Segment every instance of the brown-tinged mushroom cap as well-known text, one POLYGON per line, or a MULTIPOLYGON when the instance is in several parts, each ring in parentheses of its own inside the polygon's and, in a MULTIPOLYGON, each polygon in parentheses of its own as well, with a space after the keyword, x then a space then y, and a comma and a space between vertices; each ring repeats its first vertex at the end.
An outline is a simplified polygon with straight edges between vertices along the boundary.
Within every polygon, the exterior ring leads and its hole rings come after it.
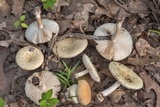
POLYGON ((91 90, 89 85, 87 81, 83 80, 79 80, 78 83, 77 93, 79 102, 83 105, 88 105, 90 103, 91 99, 91 90))
POLYGON ((92 63, 89 58, 85 53, 82 58, 83 63, 87 69, 88 72, 94 81, 100 82, 100 78, 97 72, 97 71, 92 63))
POLYGON ((35 103, 39 105, 39 101, 41 98, 42 93, 46 92, 50 89, 54 90, 53 91, 52 97, 55 98, 57 98, 57 95, 61 88, 60 86, 60 82, 56 75, 55 75, 52 73, 48 71, 42 71, 40 72, 36 72, 31 75, 27 80, 25 86, 25 93, 27 97, 35 103))
POLYGON ((133 44, 131 36, 127 30, 123 28, 121 28, 122 21, 117 24, 111 23, 107 23, 100 26, 95 30, 94 35, 97 36, 95 35, 104 36, 109 36, 110 33, 112 35, 112 39, 115 39, 114 36, 115 35, 117 36, 116 39, 117 40, 109 40, 95 41, 97 44, 96 48, 99 53, 105 58, 110 60, 112 59, 116 61, 121 60, 125 58, 131 53, 133 44))
POLYGON ((68 38, 65 39, 55 43, 54 48, 53 46, 53 50, 54 54, 55 54, 61 58, 71 58, 76 56, 82 52, 87 47, 88 43, 89 42, 85 39, 68 38))
POLYGON ((129 89, 133 89, 135 90, 139 89, 143 87, 143 82, 141 78, 134 72, 130 69, 124 65, 120 63, 116 62, 112 62, 109 64, 109 68, 112 74, 115 78, 115 79, 121 83, 121 85, 129 89))
POLYGON ((31 46, 28 46, 24 47, 17 52, 16 57, 16 62, 19 67, 25 70, 32 70, 36 69, 41 66, 44 61, 44 57, 42 52, 38 49, 35 47, 31 46))

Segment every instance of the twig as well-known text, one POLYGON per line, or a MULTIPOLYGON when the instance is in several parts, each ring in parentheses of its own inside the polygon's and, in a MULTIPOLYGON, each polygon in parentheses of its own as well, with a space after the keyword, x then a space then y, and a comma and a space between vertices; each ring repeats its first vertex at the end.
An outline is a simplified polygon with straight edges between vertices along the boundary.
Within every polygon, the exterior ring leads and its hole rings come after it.
POLYGON ((64 34, 63 37, 64 38, 70 37, 71 38, 76 38, 83 39, 96 40, 111 40, 111 35, 101 36, 87 35, 86 35, 79 33, 66 33, 68 34, 64 34))

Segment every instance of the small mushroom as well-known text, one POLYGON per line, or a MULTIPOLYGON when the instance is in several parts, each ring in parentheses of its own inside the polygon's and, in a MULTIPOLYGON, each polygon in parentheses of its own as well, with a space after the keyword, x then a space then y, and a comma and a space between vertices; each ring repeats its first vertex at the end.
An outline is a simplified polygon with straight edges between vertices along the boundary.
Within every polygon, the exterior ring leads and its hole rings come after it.
POLYGON ((77 91, 78 85, 77 84, 73 84, 73 85, 68 88, 67 87, 67 92, 65 94, 69 101, 73 102, 77 104, 79 103, 77 96, 77 91))
POLYGON ((132 38, 128 31, 126 29, 122 28, 122 22, 124 21, 120 21, 116 24, 112 23, 107 23, 100 26, 95 30, 94 35, 97 36, 95 35, 104 36, 109 36, 111 33, 112 37, 111 35, 111 40, 102 40, 97 41, 97 40, 95 41, 97 44, 96 48, 99 53, 105 58, 109 60, 113 59, 113 60, 117 61, 121 60, 125 58, 130 54, 132 50, 133 44, 132 38))
POLYGON ((53 48, 53 53, 57 55, 58 57, 63 58, 71 58, 76 56, 82 52, 87 47, 88 43, 89 42, 85 39, 68 38, 65 39, 57 42, 56 42, 53 48))
POLYGON ((54 90, 53 91, 52 97, 55 98, 57 98, 57 95, 60 90, 61 90, 59 78, 58 80, 57 76, 52 73, 48 71, 42 71, 40 72, 36 72, 31 75, 27 80, 25 86, 25 93, 28 98, 38 105, 39 105, 39 101, 41 98, 42 93, 46 92, 50 89, 54 90))
POLYGON ((77 94, 79 102, 83 105, 88 105, 90 103, 91 99, 91 90, 89 85, 87 81, 83 80, 79 80, 78 83, 77 94))
POLYGON ((76 84, 73 85, 68 88, 66 93, 67 99, 68 97, 70 102, 71 101, 75 103, 79 103, 83 105, 88 105, 90 103, 91 99, 91 90, 89 85, 87 81, 83 80, 78 80, 78 85, 76 84))
POLYGON ((102 102, 106 96, 107 96, 111 93, 121 85, 129 89, 137 90, 142 88, 143 86, 143 82, 141 78, 134 72, 130 69, 124 65, 120 63, 116 62, 112 62, 109 64, 109 68, 112 74, 115 78, 118 81, 112 85, 112 86, 105 90, 97 94, 97 96, 98 100, 102 102))
POLYGON ((89 58, 85 53, 82 58, 83 63, 87 69, 78 73, 75 74, 75 77, 78 78, 88 73, 89 73, 92 79, 97 82, 100 82, 100 78, 97 72, 97 71, 92 63, 89 58))
POLYGON ((36 7, 35 10, 36 21, 30 24, 25 33, 26 39, 27 37, 27 40, 35 44, 42 43, 44 43, 50 41, 52 37, 52 33, 56 34, 54 35, 56 36, 59 32, 59 26, 56 22, 52 20, 44 19, 41 20, 41 15, 40 17, 41 12, 40 7, 36 7))
POLYGON ((25 70, 32 70, 36 69, 41 66, 44 61, 44 57, 42 52, 38 49, 35 47, 31 46, 28 46, 24 47, 17 52, 16 57, 16 62, 19 67, 25 70))

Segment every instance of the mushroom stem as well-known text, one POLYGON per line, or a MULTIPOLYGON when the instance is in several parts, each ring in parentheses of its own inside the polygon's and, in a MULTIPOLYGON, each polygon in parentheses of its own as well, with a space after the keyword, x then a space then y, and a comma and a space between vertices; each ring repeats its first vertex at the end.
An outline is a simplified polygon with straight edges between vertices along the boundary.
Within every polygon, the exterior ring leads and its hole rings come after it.
POLYGON ((106 96, 107 96, 115 90, 121 85, 121 83, 117 81, 117 82, 112 85, 112 86, 101 92, 96 95, 96 96, 100 102, 102 102, 106 96))
POLYGON ((83 76, 88 73, 88 72, 87 68, 86 70, 84 70, 80 72, 75 74, 75 78, 78 78, 83 76))
POLYGON ((113 36, 112 34, 112 42, 117 42, 119 36, 121 31, 123 20, 119 21, 116 25, 116 30, 114 34, 113 36))
POLYGON ((41 28, 43 28, 43 24, 41 19, 41 15, 39 14, 41 14, 41 10, 39 6, 37 7, 35 7, 35 15, 39 28, 43 29, 41 28))

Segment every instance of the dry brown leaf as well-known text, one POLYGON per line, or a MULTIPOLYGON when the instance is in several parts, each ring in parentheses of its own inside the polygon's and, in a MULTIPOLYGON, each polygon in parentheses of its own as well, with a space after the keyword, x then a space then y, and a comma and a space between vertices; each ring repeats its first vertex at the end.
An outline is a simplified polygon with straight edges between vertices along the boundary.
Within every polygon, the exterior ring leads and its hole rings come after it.
POLYGON ((140 56, 145 56, 151 54, 153 54, 155 50, 153 47, 151 47, 149 43, 143 38, 139 38, 135 45, 137 51, 140 56))
POLYGON ((113 104, 113 107, 138 107, 138 105, 134 102, 126 102, 126 103, 122 105, 118 104, 113 104))
POLYGON ((6 0, 0 0, 0 10, 3 14, 7 16, 8 15, 10 14, 11 8, 7 2, 6 0))
POLYGON ((9 51, 9 49, 8 48, 0 47, 0 53, 1 51, 0 58, 0 87, 1 85, 0 90, 0 96, 4 96, 7 92, 8 91, 10 86, 9 87, 8 81, 4 73, 3 67, 4 63, 5 60, 8 55, 9 51))
POLYGON ((145 72, 141 72, 140 75, 140 76, 142 79, 145 85, 145 89, 147 92, 151 92, 149 91, 154 90, 156 94, 157 98, 156 99, 156 106, 154 107, 160 107, 160 88, 158 84, 148 76, 145 72))
POLYGON ((148 7, 146 4, 147 3, 142 2, 144 1, 138 0, 131 0, 130 4, 129 5, 128 10, 133 13, 142 13, 147 11, 148 7))
POLYGON ((18 20, 22 14, 23 10, 23 6, 25 2, 25 0, 12 0, 12 11, 11 11, 18 20))
POLYGON ((117 89, 109 95, 110 98, 113 103, 118 103, 121 99, 124 94, 125 96, 125 91, 121 89, 117 89))

